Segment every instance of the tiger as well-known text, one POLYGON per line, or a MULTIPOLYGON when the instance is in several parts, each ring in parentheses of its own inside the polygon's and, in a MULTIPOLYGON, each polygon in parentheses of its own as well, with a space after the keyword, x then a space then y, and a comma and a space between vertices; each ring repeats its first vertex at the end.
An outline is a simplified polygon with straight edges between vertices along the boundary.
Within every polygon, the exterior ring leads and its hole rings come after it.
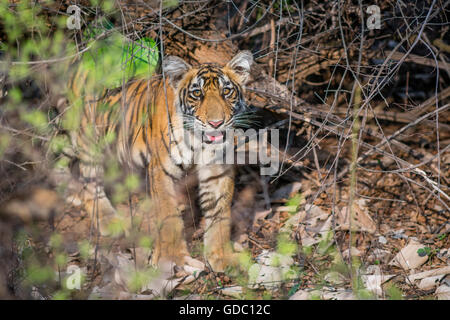
POLYGON ((234 190, 235 169, 233 164, 199 163, 194 161, 193 143, 200 143, 202 151, 213 153, 228 143, 225 137, 226 131, 244 124, 250 109, 245 99, 245 89, 254 60, 251 51, 240 51, 225 66, 209 63, 192 66, 177 56, 165 56, 161 63, 161 74, 141 79, 133 79, 113 93, 109 94, 100 93, 88 94, 85 89, 86 76, 81 73, 75 75, 71 84, 73 97, 83 96, 79 128, 72 133, 72 143, 80 161, 79 173, 84 185, 82 200, 86 210, 96 222, 102 235, 108 234, 106 221, 111 221, 118 213, 106 195, 103 183, 105 151, 93 152, 92 145, 100 143, 110 134, 115 133, 116 156, 122 165, 143 168, 147 173, 149 188, 148 192, 152 203, 150 217, 152 229, 153 248, 149 262, 155 266, 168 261, 182 266, 190 256, 184 233, 183 211, 184 205, 177 196, 176 186, 188 171, 196 173, 198 184, 198 201, 205 223, 203 254, 205 260, 214 271, 223 272, 227 266, 237 264, 237 253, 233 252, 231 241, 231 207, 234 190))

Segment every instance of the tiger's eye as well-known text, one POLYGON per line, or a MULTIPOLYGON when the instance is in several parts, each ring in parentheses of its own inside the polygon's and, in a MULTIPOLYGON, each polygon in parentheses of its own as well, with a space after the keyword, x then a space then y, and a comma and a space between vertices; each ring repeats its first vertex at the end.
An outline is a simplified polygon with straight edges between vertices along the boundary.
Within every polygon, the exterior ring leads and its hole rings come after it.
POLYGON ((198 89, 194 90, 193 89, 192 94, 196 97, 200 97, 202 93, 202 91, 198 89))
POLYGON ((223 94, 225 95, 229 95, 227 94, 231 93, 232 89, 228 88, 224 88, 223 90, 223 94))

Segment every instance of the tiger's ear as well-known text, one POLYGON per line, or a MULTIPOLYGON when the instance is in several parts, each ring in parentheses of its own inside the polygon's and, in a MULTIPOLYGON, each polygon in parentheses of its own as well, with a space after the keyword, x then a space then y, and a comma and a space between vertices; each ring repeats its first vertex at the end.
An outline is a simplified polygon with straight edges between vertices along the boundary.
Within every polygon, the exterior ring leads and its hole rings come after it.
POLYGON ((251 67, 253 63, 253 56, 251 52, 247 50, 243 51, 241 51, 237 54, 234 56, 232 60, 228 62, 227 66, 231 69, 238 75, 239 79, 242 84, 246 84, 249 78, 250 72, 251 67))
POLYGON ((162 67, 164 74, 168 77, 173 88, 176 88, 179 82, 183 77, 187 71, 191 70, 191 66, 182 59, 178 57, 174 56, 168 56, 163 59, 162 67))

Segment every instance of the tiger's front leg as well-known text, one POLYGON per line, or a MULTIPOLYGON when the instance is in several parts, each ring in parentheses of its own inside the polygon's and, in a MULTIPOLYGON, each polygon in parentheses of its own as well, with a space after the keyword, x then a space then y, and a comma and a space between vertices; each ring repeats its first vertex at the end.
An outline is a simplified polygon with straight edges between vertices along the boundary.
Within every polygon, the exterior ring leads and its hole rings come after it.
POLYGON ((231 233, 231 206, 234 189, 234 167, 230 165, 208 165, 199 168, 199 203, 205 218, 204 251, 205 257, 214 271, 219 272, 223 272, 227 266, 234 265, 237 263, 237 257, 232 251, 230 239, 231 233))
POLYGON ((80 169, 81 181, 83 184, 83 189, 81 192, 81 199, 86 211, 90 216, 94 228, 98 230, 102 236, 119 235, 117 234, 112 234, 109 226, 117 220, 117 212, 106 195, 103 184, 103 167, 95 164, 87 165, 80 164, 80 169))
POLYGON ((163 262, 174 262, 180 266, 184 264, 186 256, 189 256, 184 235, 184 223, 182 214, 185 209, 185 204, 178 200, 183 197, 180 197, 177 191, 176 182, 167 170, 161 166, 154 165, 153 169, 150 169, 151 183, 151 196, 153 203, 153 207, 151 219, 152 229, 152 235, 154 238, 154 243, 151 263, 155 266, 163 262))

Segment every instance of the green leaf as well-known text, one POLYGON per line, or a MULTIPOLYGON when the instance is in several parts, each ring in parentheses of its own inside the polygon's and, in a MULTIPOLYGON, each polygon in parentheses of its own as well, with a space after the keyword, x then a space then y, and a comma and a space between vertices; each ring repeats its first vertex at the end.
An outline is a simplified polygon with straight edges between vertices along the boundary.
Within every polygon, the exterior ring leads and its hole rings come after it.
POLYGON ((427 255, 430 255, 431 253, 431 248, 429 247, 423 247, 425 248, 421 248, 417 250, 417 254, 421 257, 423 257, 427 255))
POLYGON ((84 240, 78 245, 80 253, 82 259, 86 260, 89 258, 92 247, 88 240, 84 240))
POLYGON ((59 290, 53 294, 52 300, 67 300, 71 297, 70 296, 68 292, 63 290, 59 290))
POLYGON ((57 249, 61 247, 63 242, 63 236, 57 233, 53 233, 55 234, 52 234, 49 241, 49 245, 54 249, 57 249))
POLYGON ((151 238, 147 236, 142 236, 139 240, 139 246, 145 248, 151 248, 153 242, 151 238))
POLYGON ((390 300, 403 300, 403 292, 399 288, 394 285, 392 285, 387 288, 386 292, 390 300))
POLYGON ((54 275, 54 273, 53 269, 48 266, 46 267, 41 267, 37 265, 32 265, 26 270, 27 278, 28 281, 33 284, 41 284, 47 281, 52 279, 54 275))
POLYGON ((288 210, 290 211, 288 212, 293 213, 297 212, 298 208, 299 207, 301 203, 303 198, 301 193, 297 193, 290 199, 286 202, 286 206, 288 207, 292 207, 293 208, 288 210))
POLYGON ((135 174, 131 174, 126 177, 125 184, 127 189, 132 192, 137 190, 139 186, 139 177, 135 174))
POLYGON ((277 252, 282 255, 290 256, 294 255, 297 251, 297 244, 293 241, 290 239, 288 234, 280 234, 278 238, 277 247, 277 252))
POLYGON ((9 145, 11 140, 11 137, 9 135, 5 134, 1 135, 0 136, 0 158, 4 152, 5 152, 9 145))
POLYGON ((179 5, 179 0, 164 0, 161 2, 163 2, 162 4, 164 9, 177 6, 179 5))
MULTIPOLYGON (((104 39, 98 40, 93 40, 104 32, 113 28, 113 26, 108 20, 104 19, 94 26, 90 26, 85 30, 84 35, 85 39, 90 42, 90 49, 83 55, 82 60, 81 67, 90 72, 92 84, 99 84, 104 88, 114 88, 119 87, 124 83, 128 82, 131 78, 148 77, 155 71, 158 63, 158 48, 156 42, 150 38, 144 37, 135 41, 131 41, 117 32, 113 32, 104 39)), ((94 86, 90 89, 94 91, 99 89, 94 86)))
POLYGON ((58 266, 63 266, 67 264, 68 258, 66 254, 64 253, 60 253, 55 256, 55 261, 58 266))

